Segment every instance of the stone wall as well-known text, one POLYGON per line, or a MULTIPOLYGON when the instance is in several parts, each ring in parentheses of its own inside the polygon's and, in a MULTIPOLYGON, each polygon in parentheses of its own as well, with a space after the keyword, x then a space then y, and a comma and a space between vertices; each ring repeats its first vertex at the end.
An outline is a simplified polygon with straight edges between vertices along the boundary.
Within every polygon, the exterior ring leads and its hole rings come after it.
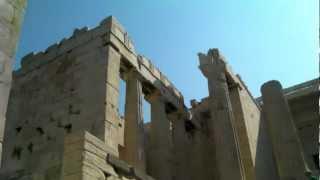
POLYGON ((19 39, 20 29, 22 22, 26 5, 26 0, 0 0, 0 154, 1 156, 4 130, 6 120, 5 115, 7 109, 7 105, 11 83, 11 79, 12 67, 15 55, 16 48, 18 39, 19 39))
MULTIPOLYGON (((78 131, 87 131, 98 138, 113 150, 115 156, 119 158, 118 148, 120 147, 125 152, 134 152, 136 147, 141 149, 135 152, 143 152, 144 147, 139 146, 128 146, 126 138, 134 136, 143 136, 143 132, 134 130, 128 136, 124 136, 125 132, 130 132, 124 127, 134 128, 136 123, 141 116, 141 104, 131 91, 135 91, 140 96, 143 92, 153 103, 153 117, 157 117, 159 126, 154 126, 152 136, 157 137, 166 131, 169 138, 170 134, 169 123, 167 119, 167 112, 175 110, 184 105, 182 95, 162 73, 146 58, 136 54, 131 41, 122 27, 112 16, 101 22, 99 26, 89 30, 88 28, 76 29, 71 37, 52 45, 42 52, 28 54, 22 60, 20 69, 14 72, 13 81, 7 115, 8 121, 5 132, 3 167, 0 172, 5 175, 10 175, 22 172, 19 176, 37 175, 57 180, 63 172, 64 146, 64 137, 78 131), (127 98, 127 104, 130 109, 130 114, 126 114, 125 119, 130 120, 131 124, 124 124, 119 115, 119 86, 120 76, 125 76, 127 72, 135 73, 134 79, 130 76, 130 80, 139 84, 139 88, 132 87, 128 89, 132 95, 127 98)), ((167 168, 158 171, 169 170, 168 162, 162 162, 167 168)), ((165 147, 162 152, 171 153, 165 147)), ((162 139, 157 139, 157 143, 161 143, 162 139)), ((135 160, 134 156, 128 159, 135 160)), ((131 157, 136 155, 131 153, 131 157)))
MULTIPOLYGON (((117 107, 117 101, 110 98, 107 101, 107 90, 106 83, 109 76, 106 72, 108 60, 116 61, 113 57, 110 58, 115 51, 110 47, 103 47, 98 39, 86 42, 86 45, 74 49, 70 52, 54 58, 51 62, 40 67, 29 71, 25 73, 15 73, 11 94, 7 116, 9 120, 6 127, 4 156, 3 163, 4 169, 10 170, 27 169, 31 172, 40 172, 55 168, 57 172, 61 169, 61 164, 63 145, 63 139, 64 135, 78 130, 86 130, 105 141, 113 147, 117 147, 116 136, 108 131, 118 127, 107 127, 106 108, 107 103, 112 103, 113 106, 117 107), (108 138, 107 135, 114 135, 108 138)), ((109 121, 119 121, 116 110, 113 117, 109 111, 109 121)))

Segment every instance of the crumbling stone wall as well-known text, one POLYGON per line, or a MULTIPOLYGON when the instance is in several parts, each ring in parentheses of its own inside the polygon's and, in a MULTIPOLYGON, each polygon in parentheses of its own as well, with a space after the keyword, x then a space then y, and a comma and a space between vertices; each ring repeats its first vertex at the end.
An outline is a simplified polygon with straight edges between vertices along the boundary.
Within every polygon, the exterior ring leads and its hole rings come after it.
MULTIPOLYGON (((116 51, 109 47, 103 47, 99 40, 87 41, 85 46, 72 49, 72 51, 63 53, 59 56, 52 55, 52 60, 38 67, 32 65, 33 61, 38 61, 34 58, 40 57, 39 61, 45 61, 46 56, 57 51, 59 49, 48 49, 46 55, 34 57, 32 57, 31 64, 27 64, 28 59, 23 59, 22 69, 15 73, 7 117, 10 120, 6 127, 5 145, 3 165, 7 170, 27 169, 33 172, 53 170, 58 174, 61 168, 61 164, 63 145, 63 139, 64 135, 77 130, 86 130, 104 140, 105 127, 106 81, 106 77, 107 57, 116 51)), ((107 141, 115 143, 117 137, 112 137, 107 141)))
MULTIPOLYGON (((124 156, 119 156, 118 147, 126 152, 143 152, 143 143, 139 146, 128 146, 127 142, 133 137, 143 136, 143 131, 136 129, 126 136, 127 128, 137 128, 136 123, 141 122, 141 103, 138 98, 133 96, 135 94, 139 95, 145 94, 153 104, 153 111, 152 116, 157 118, 156 122, 159 126, 153 125, 152 137, 156 137, 153 144, 161 143, 163 130, 169 133, 166 142, 170 142, 170 128, 166 113, 174 111, 183 104, 183 98, 181 94, 163 74, 146 58, 135 53, 133 45, 127 34, 118 22, 112 16, 101 22, 99 26, 89 30, 88 28, 76 29, 71 37, 49 47, 43 52, 27 54, 22 60, 22 67, 15 72, 7 116, 9 120, 6 126, 3 167, 0 172, 7 177, 11 175, 44 177, 56 180, 60 178, 63 171, 64 147, 64 137, 74 132, 81 131, 87 131, 94 135, 112 149, 113 155, 124 160, 124 156), (132 96, 127 96, 126 102, 130 110, 130 114, 126 114, 124 118, 133 122, 124 124, 118 113, 119 84, 120 76, 135 73, 134 77, 130 76, 131 83, 136 85, 129 88, 132 96), (139 151, 131 148, 140 148, 139 151)), ((157 168, 158 164, 155 160, 151 161, 158 172, 165 171, 170 173, 170 161, 161 162, 166 168, 157 168)), ((166 153, 169 160, 171 151, 163 145, 161 152, 166 153)), ((132 161, 127 163, 135 165, 137 157, 129 157, 132 161)), ((130 153, 130 156, 138 156, 139 154, 130 153)))

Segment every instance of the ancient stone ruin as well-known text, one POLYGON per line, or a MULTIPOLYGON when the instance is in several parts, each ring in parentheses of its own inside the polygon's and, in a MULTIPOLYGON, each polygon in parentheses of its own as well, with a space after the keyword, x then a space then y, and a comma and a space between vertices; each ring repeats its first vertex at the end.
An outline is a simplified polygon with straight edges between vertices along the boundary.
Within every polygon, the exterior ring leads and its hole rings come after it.
POLYGON ((108 17, 93 29, 83 28, 75 30, 72 36, 52 45, 42 52, 28 54, 21 61, 21 68, 14 72, 6 116, 2 157, 2 166, 0 172, 0 180, 125 180, 129 179, 142 180, 275 180, 304 180, 309 172, 319 176, 318 147, 318 130, 319 118, 318 113, 319 83, 316 79, 285 89, 276 81, 267 82, 261 87, 262 97, 255 99, 250 93, 239 75, 235 75, 218 49, 211 49, 205 54, 199 53, 199 68, 208 81, 209 96, 198 102, 192 99, 191 108, 187 108, 182 95, 166 76, 145 57, 136 53, 133 44, 125 30, 114 17, 108 17), (125 107, 124 118, 119 115, 119 83, 121 78, 126 82, 125 107), (143 97, 151 104, 151 122, 144 125, 142 102, 143 97))

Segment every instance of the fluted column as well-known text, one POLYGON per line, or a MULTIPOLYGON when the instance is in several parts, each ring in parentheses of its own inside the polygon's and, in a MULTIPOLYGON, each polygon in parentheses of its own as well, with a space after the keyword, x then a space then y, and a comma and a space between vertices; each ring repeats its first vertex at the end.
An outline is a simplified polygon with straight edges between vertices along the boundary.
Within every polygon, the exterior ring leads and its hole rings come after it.
POLYGON ((163 98, 160 93, 156 92, 148 98, 151 105, 151 118, 150 141, 150 158, 148 166, 148 173, 153 177, 158 180, 169 180, 172 178, 171 167, 171 153, 172 145, 171 140, 170 123, 167 116, 165 108, 165 102, 163 98))
POLYGON ((202 72, 208 79, 210 104, 210 110, 212 118, 209 125, 209 131, 212 145, 211 147, 215 153, 215 158, 217 170, 217 175, 219 180, 239 180, 244 179, 240 159, 237 136, 235 131, 233 114, 225 72, 226 70, 226 63, 223 58, 219 53, 218 49, 210 49, 207 55, 199 53, 200 64, 200 68, 202 72))
POLYGON ((267 125, 274 155, 276 161, 278 173, 281 180, 301 180, 306 179, 305 173, 306 169, 306 166, 301 145, 293 119, 287 102, 283 94, 282 88, 281 84, 277 81, 269 81, 262 86, 261 89, 263 104, 264 119, 267 121, 267 125))
POLYGON ((126 84, 125 119, 125 124, 124 141, 125 145, 124 154, 124 160, 135 167, 143 171, 145 170, 145 161, 144 138, 143 116, 142 107, 142 87, 140 82, 137 76, 137 72, 133 70, 126 74, 126 84))

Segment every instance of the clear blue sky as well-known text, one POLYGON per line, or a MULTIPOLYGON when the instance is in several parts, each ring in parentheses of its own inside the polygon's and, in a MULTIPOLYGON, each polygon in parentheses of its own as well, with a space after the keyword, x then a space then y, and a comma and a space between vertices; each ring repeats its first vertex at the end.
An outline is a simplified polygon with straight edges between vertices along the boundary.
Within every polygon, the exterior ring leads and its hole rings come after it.
POLYGON ((210 48, 219 48, 225 56, 235 72, 240 74, 255 97, 260 95, 260 86, 265 82, 272 79, 280 80, 284 87, 289 86, 318 77, 318 26, 319 22, 318 13, 318 1, 314 0, 201 0, 195 1, 191 0, 29 0, 17 55, 17 61, 15 67, 19 67, 19 59, 29 52, 42 50, 65 37, 70 36, 75 28, 84 26, 95 27, 101 20, 110 15, 114 15, 126 29, 134 41, 137 52, 146 56, 152 60, 155 65, 159 67, 183 94, 188 106, 190 98, 200 99, 208 95, 206 79, 202 75, 198 68, 197 52, 205 52, 210 48))

